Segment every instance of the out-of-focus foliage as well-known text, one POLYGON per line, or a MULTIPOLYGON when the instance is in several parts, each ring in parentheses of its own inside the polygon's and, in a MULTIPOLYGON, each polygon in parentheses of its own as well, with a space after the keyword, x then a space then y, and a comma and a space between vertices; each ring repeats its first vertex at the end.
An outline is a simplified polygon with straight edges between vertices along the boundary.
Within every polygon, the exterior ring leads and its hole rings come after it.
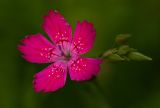
POLYGON ((0 3, 0 60, 1 61, 0 68, 0 108, 105 108, 106 105, 112 108, 160 108, 160 71, 159 67, 160 63, 160 14, 160 0, 85 0, 1 0, 0 3), (42 16, 46 14, 49 9, 55 9, 59 10, 73 27, 73 31, 77 20, 81 21, 85 19, 93 22, 97 31, 97 38, 92 51, 85 56, 94 57, 112 47, 115 36, 118 34, 128 33, 133 35, 132 40, 129 44, 138 49, 143 53, 153 58, 152 62, 135 63, 135 62, 116 64, 110 64, 106 63, 102 66, 102 70, 98 78, 100 85, 106 95, 100 95, 96 89, 88 84, 88 82, 83 83, 79 83, 68 80, 66 86, 62 89, 56 92, 48 94, 36 94, 32 88, 32 76, 47 66, 31 64, 27 62, 20 57, 20 54, 17 50, 17 45, 21 39, 23 39, 25 35, 33 33, 41 32, 45 34, 41 27, 43 21, 42 16), (92 92, 87 92, 88 88, 92 90, 92 92), (102 98, 101 100, 97 98, 96 97, 102 98), (103 98, 107 99, 104 102, 103 98))

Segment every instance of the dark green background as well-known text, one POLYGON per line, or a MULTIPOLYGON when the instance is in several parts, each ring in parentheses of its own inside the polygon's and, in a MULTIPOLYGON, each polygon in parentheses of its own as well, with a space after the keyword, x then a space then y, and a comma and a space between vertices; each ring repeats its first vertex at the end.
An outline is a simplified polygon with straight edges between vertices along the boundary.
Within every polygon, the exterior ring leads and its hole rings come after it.
POLYGON ((159 70, 160 62, 160 0, 54 0, 0 0, 0 73, 0 108, 160 108, 160 68, 159 70), (40 32, 46 35, 41 27, 42 21, 43 23, 42 17, 47 13, 49 9, 57 9, 62 13, 74 29, 77 19, 81 21, 85 19, 93 22, 97 31, 97 38, 92 51, 87 54, 87 56, 93 57, 108 49, 112 46, 114 39, 117 34, 126 33, 132 34, 132 37, 130 41, 131 46, 136 48, 143 53, 153 58, 153 62, 144 62, 138 63, 134 62, 113 64, 106 63, 101 67, 103 68, 99 76, 97 76, 102 90, 98 90, 89 82, 79 83, 68 80, 64 88, 56 92, 47 94, 35 93, 32 88, 32 76, 47 66, 45 65, 31 64, 22 59, 17 49, 17 46, 23 37, 28 34, 40 32), (103 94, 98 92, 103 90, 103 94))

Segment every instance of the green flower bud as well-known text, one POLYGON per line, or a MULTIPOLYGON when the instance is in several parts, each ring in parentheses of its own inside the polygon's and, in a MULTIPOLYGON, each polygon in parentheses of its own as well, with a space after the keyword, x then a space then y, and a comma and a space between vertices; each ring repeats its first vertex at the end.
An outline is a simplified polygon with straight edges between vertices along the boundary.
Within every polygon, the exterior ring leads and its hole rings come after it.
POLYGON ((127 45, 123 45, 119 47, 118 51, 118 55, 125 55, 130 51, 130 47, 127 45))
POLYGON ((126 60, 117 54, 112 54, 107 57, 109 61, 113 62, 122 61, 126 60))
POLYGON ((128 42, 128 38, 132 35, 128 34, 121 34, 117 36, 115 40, 117 44, 126 44, 128 42))
POLYGON ((114 49, 111 49, 107 51, 100 56, 102 58, 106 58, 111 55, 117 52, 118 51, 115 47, 114 49))
POLYGON ((135 52, 131 52, 128 54, 128 58, 131 60, 136 61, 151 61, 153 59, 149 57, 142 54, 143 53, 135 52))

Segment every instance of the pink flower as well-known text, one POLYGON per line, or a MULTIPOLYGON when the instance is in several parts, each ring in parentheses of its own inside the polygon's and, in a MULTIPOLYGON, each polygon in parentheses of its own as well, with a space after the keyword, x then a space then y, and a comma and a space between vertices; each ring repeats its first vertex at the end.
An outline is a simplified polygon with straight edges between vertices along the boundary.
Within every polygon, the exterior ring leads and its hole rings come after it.
POLYGON ((88 80, 95 76, 99 73, 100 69, 100 65, 102 61, 98 59, 89 58, 81 57, 80 55, 88 52, 93 46, 93 45, 95 38, 96 32, 92 24, 86 21, 80 22, 78 22, 75 30, 74 37, 73 39, 72 36, 72 31, 71 27, 60 13, 56 11, 50 10, 48 14, 44 18, 43 28, 48 35, 51 40, 51 42, 45 38, 42 34, 38 33, 38 34, 29 35, 24 39, 22 40, 21 45, 18 46, 19 49, 23 54, 24 59, 30 62, 35 63, 51 63, 51 65, 46 68, 38 73, 36 74, 35 74, 33 83, 35 91, 38 92, 52 92, 62 88, 65 84, 68 70, 71 80, 81 81, 88 80))

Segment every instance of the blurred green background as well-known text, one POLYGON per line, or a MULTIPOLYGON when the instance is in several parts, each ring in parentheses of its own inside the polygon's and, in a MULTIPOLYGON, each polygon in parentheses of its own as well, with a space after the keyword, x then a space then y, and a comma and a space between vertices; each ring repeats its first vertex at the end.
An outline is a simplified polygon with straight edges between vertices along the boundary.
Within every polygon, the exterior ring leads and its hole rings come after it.
POLYGON ((0 0, 0 63, 0 108, 160 108, 160 55, 160 0, 0 0), (74 31, 77 19, 81 21, 85 19, 93 22, 97 31, 97 37, 93 50, 86 55, 92 57, 93 57, 108 49, 112 46, 116 34, 127 33, 133 34, 130 42, 131 46, 137 48, 141 52, 153 58, 153 62, 143 62, 139 63, 133 62, 112 64, 104 63, 100 74, 98 80, 102 90, 98 90, 92 85, 89 82, 79 83, 68 80, 65 87, 56 92, 47 94, 35 93, 33 90, 32 85, 33 75, 47 66, 28 63, 22 59, 17 49, 17 46, 23 37, 28 34, 40 32, 46 35, 41 27, 43 21, 42 17, 47 13, 49 9, 56 9, 60 11, 72 26, 74 31), (103 90, 103 94, 99 92, 103 90))

